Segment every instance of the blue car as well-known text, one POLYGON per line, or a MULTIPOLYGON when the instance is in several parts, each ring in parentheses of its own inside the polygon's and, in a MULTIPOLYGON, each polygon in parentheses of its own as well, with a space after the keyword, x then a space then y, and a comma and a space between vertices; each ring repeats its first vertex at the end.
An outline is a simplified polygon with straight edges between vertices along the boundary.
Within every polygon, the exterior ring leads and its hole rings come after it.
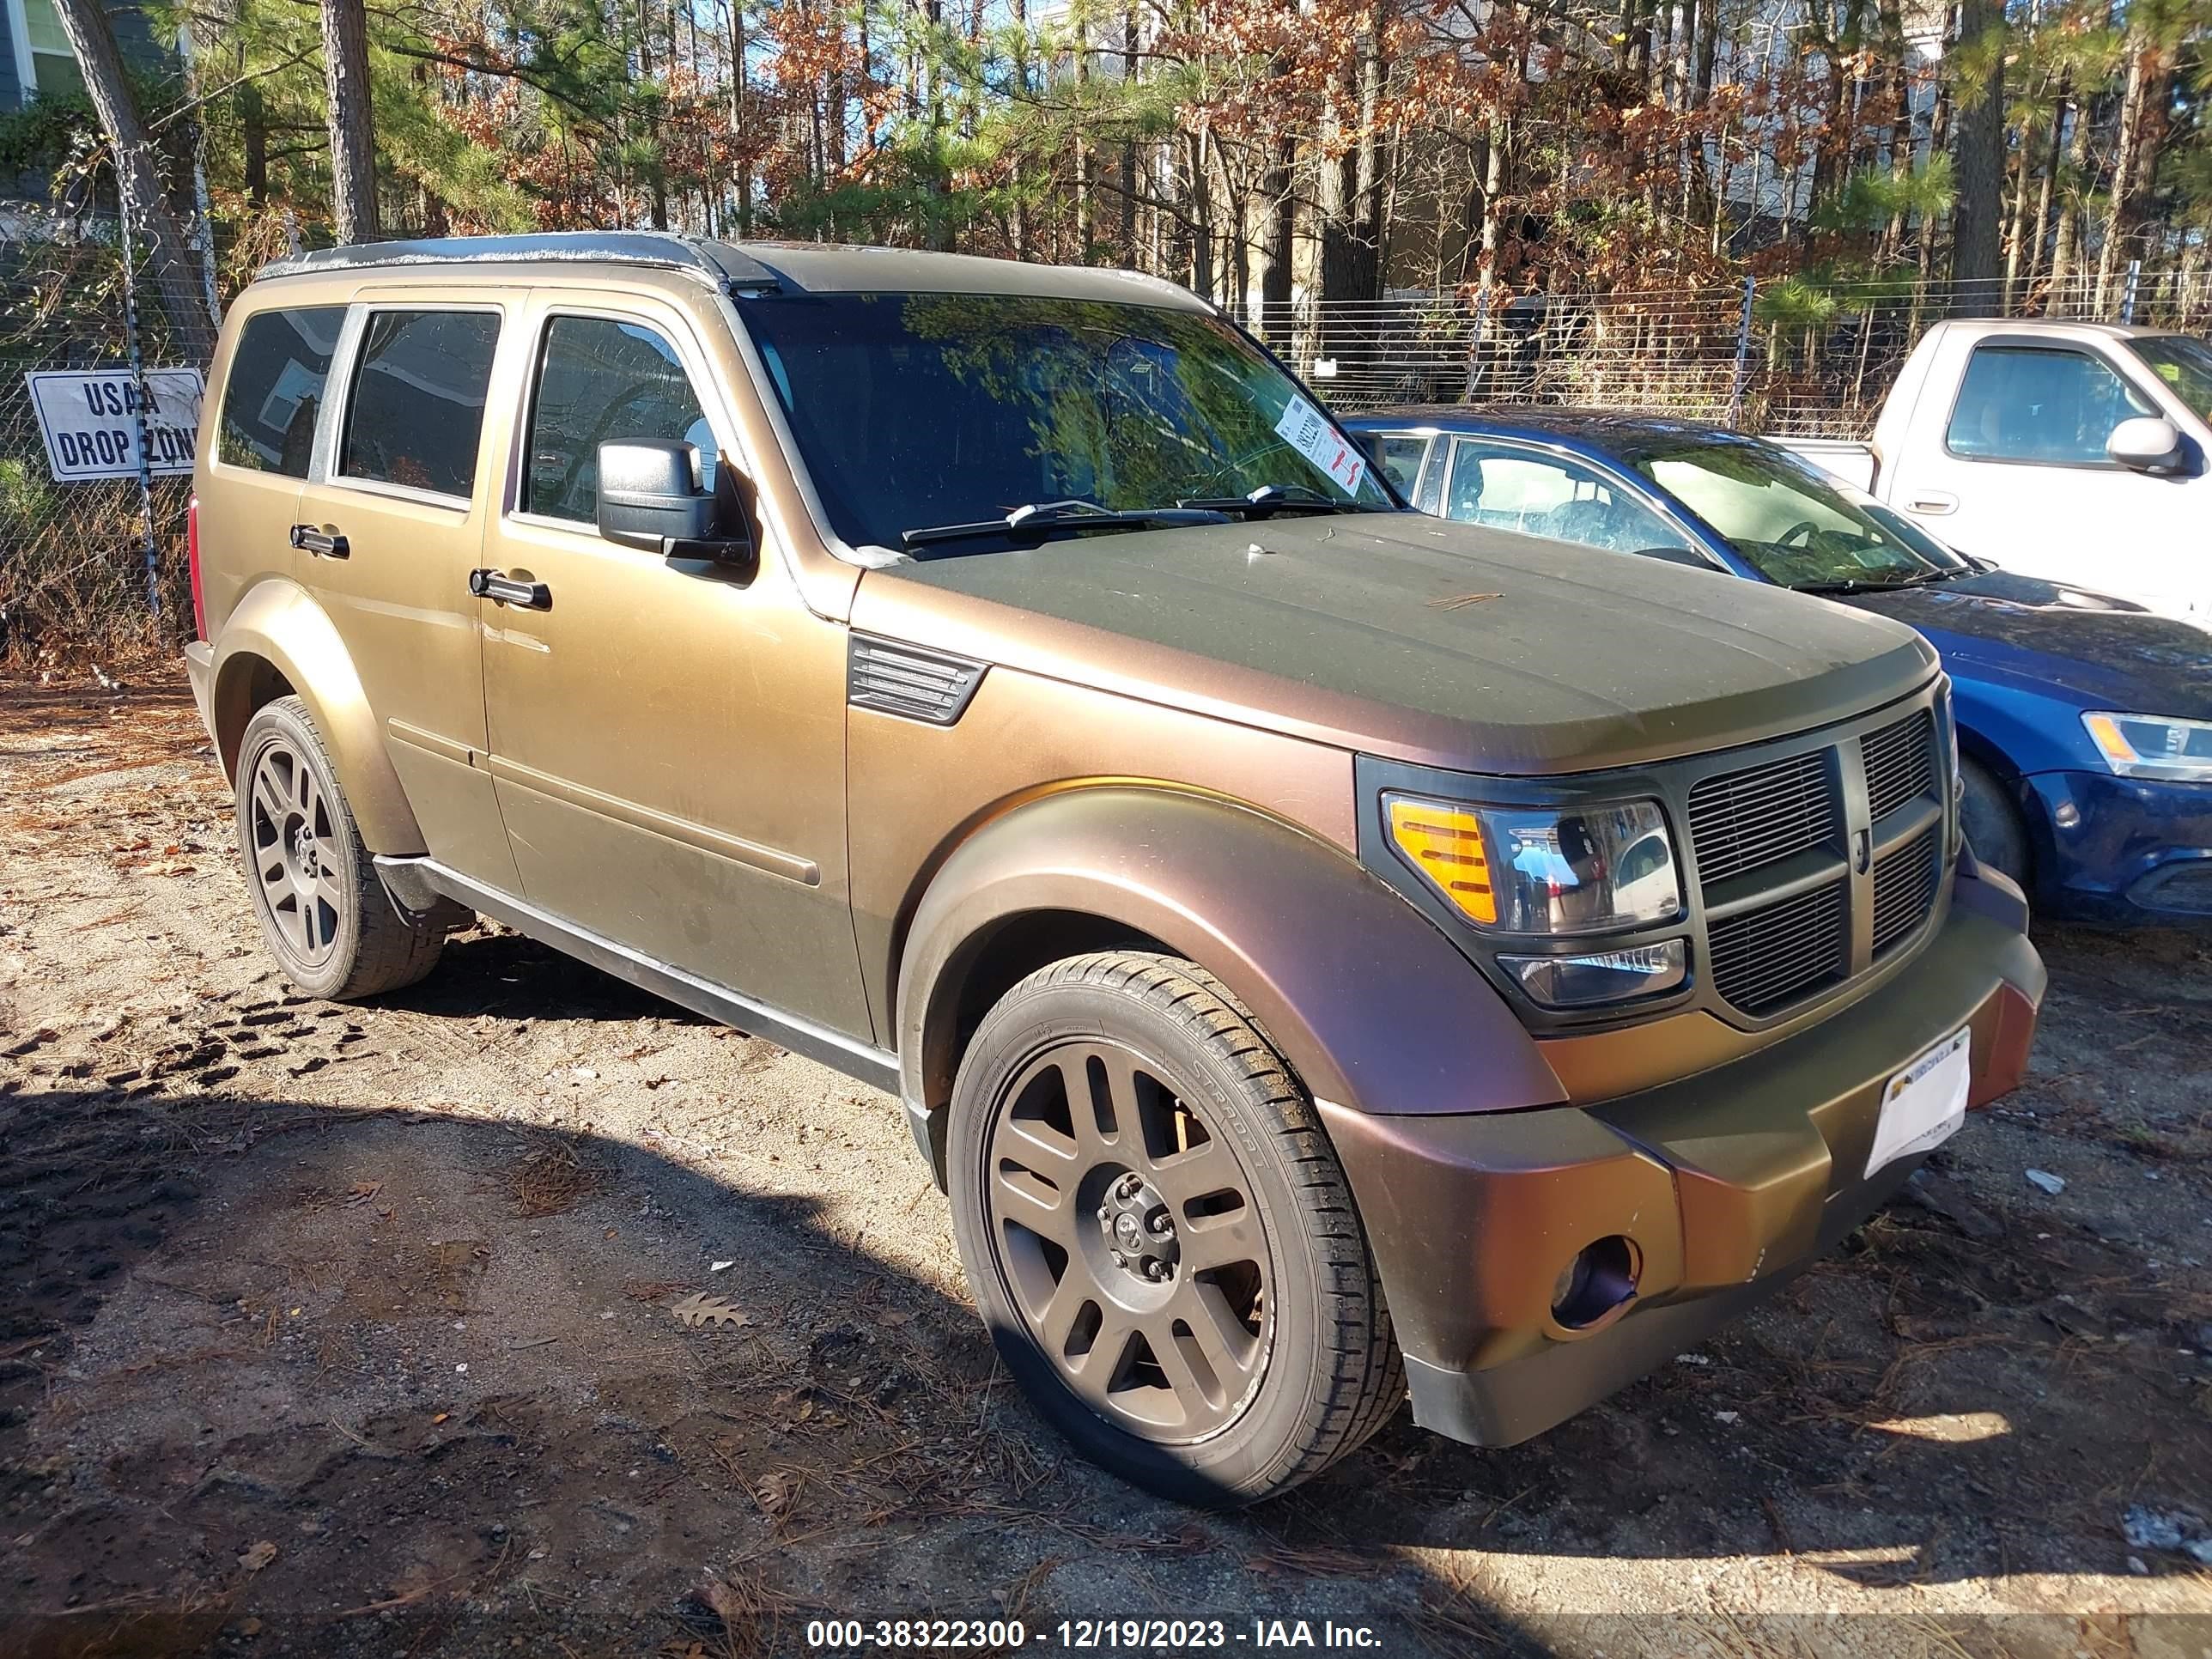
POLYGON ((2048 915, 2106 924, 2189 923, 2212 917, 2212 633, 2086 590, 2007 573, 1948 550, 1905 519, 1773 445, 1719 428, 1668 419, 1547 410, 1453 407, 1403 409, 1351 417, 1346 426, 1370 434, 1378 463, 1416 507, 1446 517, 1815 592, 1913 625, 1936 646, 1952 678, 1961 755, 1962 819, 1978 857, 2014 876, 2048 915))

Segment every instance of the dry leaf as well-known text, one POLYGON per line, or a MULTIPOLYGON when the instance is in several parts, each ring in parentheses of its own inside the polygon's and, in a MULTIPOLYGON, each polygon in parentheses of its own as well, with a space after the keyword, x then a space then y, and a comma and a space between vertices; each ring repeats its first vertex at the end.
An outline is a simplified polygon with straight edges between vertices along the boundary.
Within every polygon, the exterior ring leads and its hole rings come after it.
POLYGON ((380 1179, 355 1182, 349 1189, 346 1202, 349 1205, 362 1204, 374 1198, 381 1190, 384 1182, 380 1179))
POLYGON ((795 1504, 803 1486, 803 1476, 793 1471, 784 1470, 772 1472, 762 1477, 755 1485, 752 1496, 763 1514, 772 1518, 780 1518, 789 1513, 795 1504))
POLYGON ((1495 592, 1473 592, 1454 595, 1429 601, 1428 607, 1446 610, 1457 610, 1501 598, 1501 594, 1495 592))
POLYGON ((240 1567, 248 1572, 258 1572, 274 1561, 278 1553, 277 1546, 272 1541, 265 1540, 254 1542, 237 1558, 240 1567))
POLYGON ((672 1305, 670 1311, 682 1324, 693 1328, 702 1328, 709 1323, 726 1328, 747 1326, 752 1323, 749 1316, 727 1298, 709 1297, 703 1292, 695 1292, 672 1305))

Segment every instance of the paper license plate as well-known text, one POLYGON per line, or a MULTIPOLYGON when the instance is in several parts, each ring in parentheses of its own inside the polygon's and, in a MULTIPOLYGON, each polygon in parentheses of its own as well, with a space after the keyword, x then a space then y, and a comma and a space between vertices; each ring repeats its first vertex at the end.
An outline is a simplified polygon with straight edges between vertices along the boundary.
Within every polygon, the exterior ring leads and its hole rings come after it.
POLYGON ((1869 1176, 1898 1159, 1923 1153, 1948 1138, 1963 1124, 1971 1080, 1971 1032, 1963 1029, 1927 1051, 1890 1079, 1884 1091, 1880 1119, 1865 1173, 1869 1176))

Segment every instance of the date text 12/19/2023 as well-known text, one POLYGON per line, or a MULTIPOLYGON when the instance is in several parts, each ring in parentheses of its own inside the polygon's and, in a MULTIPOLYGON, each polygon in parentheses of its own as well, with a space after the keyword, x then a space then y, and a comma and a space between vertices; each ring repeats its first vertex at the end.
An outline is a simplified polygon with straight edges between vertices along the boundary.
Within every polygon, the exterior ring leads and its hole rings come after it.
POLYGON ((1254 1619, 1239 1626, 1221 1620, 1079 1619, 1032 1630, 1018 1620, 912 1619, 866 1620, 850 1619, 810 1620, 805 1630, 808 1647, 836 1653, 870 1650, 1015 1650, 1034 1644, 1060 1651, 1111 1653, 1235 1649, 1380 1650, 1382 1637, 1370 1626, 1301 1619, 1254 1619))

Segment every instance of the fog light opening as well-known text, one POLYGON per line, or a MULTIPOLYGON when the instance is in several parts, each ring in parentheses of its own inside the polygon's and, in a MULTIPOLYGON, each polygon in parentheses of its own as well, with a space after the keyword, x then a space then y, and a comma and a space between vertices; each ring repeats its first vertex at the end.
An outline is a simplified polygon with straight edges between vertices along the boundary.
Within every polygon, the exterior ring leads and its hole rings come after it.
POLYGON ((1586 1329, 1607 1317, 1634 1297, 1640 1267, 1635 1246, 1626 1236, 1613 1235, 1598 1239, 1581 1251, 1560 1273, 1554 1285, 1552 1315, 1558 1325, 1571 1330, 1586 1329))

